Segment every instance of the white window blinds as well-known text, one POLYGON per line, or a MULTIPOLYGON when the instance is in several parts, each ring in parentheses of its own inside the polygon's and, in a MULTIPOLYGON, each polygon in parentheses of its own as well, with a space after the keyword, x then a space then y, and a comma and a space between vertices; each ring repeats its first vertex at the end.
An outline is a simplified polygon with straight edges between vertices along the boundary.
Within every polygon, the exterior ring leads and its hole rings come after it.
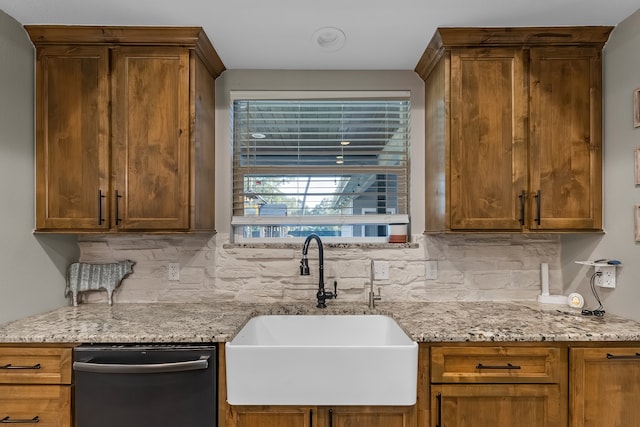
POLYGON ((410 120, 410 104, 408 94, 370 97, 349 93, 350 97, 287 99, 234 99, 232 107, 233 143, 233 225, 238 238, 302 237, 312 232, 322 235, 338 237, 385 238, 387 223, 408 223, 408 155, 410 120))

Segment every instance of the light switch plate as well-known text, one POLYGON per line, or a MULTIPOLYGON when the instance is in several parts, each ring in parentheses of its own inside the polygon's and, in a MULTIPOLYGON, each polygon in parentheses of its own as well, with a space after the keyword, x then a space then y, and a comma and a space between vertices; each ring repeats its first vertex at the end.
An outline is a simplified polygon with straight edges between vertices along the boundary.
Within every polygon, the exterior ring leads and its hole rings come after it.
POLYGON ((179 270, 180 266, 179 263, 169 263, 168 266, 168 280, 171 281, 179 281, 179 270))
POLYGON ((373 261, 374 275, 374 279, 379 280, 385 280, 389 279, 389 265, 388 261, 383 261, 375 260, 373 261))
POLYGON ((436 280, 438 277, 438 268, 437 261, 435 260, 429 260, 427 261, 426 262, 425 269, 425 273, 426 279, 431 280, 436 280))

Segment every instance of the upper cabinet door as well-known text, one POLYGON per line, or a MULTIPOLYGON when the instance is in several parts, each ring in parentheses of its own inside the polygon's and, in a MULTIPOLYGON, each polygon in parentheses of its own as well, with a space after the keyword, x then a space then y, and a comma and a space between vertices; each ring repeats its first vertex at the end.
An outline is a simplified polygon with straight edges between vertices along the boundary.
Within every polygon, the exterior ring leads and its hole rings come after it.
POLYGON ((572 47, 531 48, 530 73, 530 132, 531 190, 530 205, 532 221, 528 226, 532 229, 545 230, 602 229, 601 177, 602 173, 601 53, 599 49, 572 47))
POLYGON ((113 77, 112 81, 113 101, 112 109, 113 129, 112 153, 113 157, 112 195, 114 204, 113 213, 113 226, 119 229, 144 229, 183 230, 189 228, 190 178, 190 120, 189 49, 177 47, 120 47, 113 50, 113 77))
POLYGON ((59 229, 100 230, 109 228, 109 125, 108 106, 109 100, 108 49, 104 47, 63 46, 42 47, 37 51, 36 84, 36 165, 36 229, 59 229))
POLYGON ((523 207, 524 200, 522 195, 527 187, 526 89, 525 85, 523 53, 522 49, 507 48, 501 49, 454 49, 451 54, 451 213, 451 229, 508 230, 520 230, 522 226, 523 207))

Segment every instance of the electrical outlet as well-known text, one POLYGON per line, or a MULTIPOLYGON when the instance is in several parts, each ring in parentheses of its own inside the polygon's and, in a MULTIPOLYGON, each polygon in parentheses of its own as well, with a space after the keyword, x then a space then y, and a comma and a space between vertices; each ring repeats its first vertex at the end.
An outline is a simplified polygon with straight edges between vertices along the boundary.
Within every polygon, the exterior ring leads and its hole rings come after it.
POLYGON ((179 281, 179 271, 180 267, 179 263, 169 263, 168 266, 168 280, 171 281, 179 281))
POLYGON ((600 272, 602 275, 595 277, 595 284, 602 287, 609 288, 615 288, 616 284, 616 267, 612 265, 613 266, 595 266, 595 273, 600 272))
POLYGON ((436 280, 438 277, 438 268, 437 261, 435 260, 430 260, 426 261, 425 271, 426 279, 431 280, 436 280))
POLYGON ((375 260, 373 261, 374 275, 374 279, 379 280, 389 280, 389 265, 388 261, 383 261, 375 260))

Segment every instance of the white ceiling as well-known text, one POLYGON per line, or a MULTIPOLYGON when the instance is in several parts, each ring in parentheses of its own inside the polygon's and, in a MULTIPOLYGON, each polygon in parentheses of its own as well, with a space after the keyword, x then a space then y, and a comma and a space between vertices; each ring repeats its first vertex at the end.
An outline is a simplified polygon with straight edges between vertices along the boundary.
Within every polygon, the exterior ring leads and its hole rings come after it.
POLYGON ((437 26, 553 26, 576 25, 616 25, 640 8, 640 0, 439 0, 266 0, 0 0, 0 9, 22 24, 142 25, 202 26, 228 69, 413 69, 437 26), (332 52, 324 51, 312 43, 312 35, 317 29, 328 26, 340 28, 346 35, 346 44, 342 49, 332 52))

